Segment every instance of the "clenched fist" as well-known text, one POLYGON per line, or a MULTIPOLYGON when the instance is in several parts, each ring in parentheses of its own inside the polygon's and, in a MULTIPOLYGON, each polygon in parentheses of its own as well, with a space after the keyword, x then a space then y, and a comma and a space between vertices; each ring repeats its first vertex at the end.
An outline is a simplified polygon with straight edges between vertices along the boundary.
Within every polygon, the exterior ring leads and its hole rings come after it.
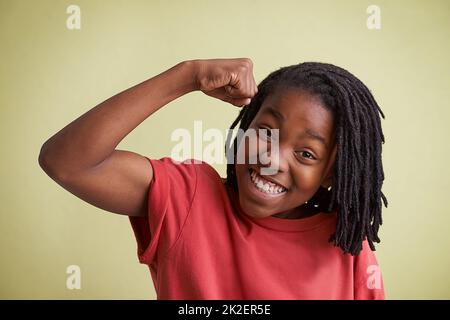
POLYGON ((228 102, 236 106, 242 106, 250 104, 251 100, 257 92, 257 85, 253 76, 253 64, 251 60, 247 58, 238 58, 234 59, 220 59, 194 60, 195 66, 195 80, 197 89, 209 96, 228 102))

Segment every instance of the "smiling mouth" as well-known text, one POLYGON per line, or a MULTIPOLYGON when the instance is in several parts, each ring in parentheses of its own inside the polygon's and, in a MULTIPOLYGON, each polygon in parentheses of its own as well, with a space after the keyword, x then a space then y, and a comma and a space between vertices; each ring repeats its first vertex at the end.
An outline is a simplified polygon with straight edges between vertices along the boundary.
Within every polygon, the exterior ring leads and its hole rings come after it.
POLYGON ((250 176, 250 180, 257 190, 265 194, 270 195, 280 195, 286 193, 287 189, 277 184, 272 182, 265 179, 255 171, 253 169, 249 169, 250 176))

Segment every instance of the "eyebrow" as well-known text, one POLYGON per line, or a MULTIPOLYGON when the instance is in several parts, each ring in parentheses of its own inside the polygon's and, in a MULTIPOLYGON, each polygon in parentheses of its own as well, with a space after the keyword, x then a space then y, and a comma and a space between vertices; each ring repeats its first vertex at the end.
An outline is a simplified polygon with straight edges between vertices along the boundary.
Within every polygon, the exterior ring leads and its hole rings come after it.
MULTIPOLYGON (((310 129, 306 129, 305 133, 311 138, 321 142, 323 145, 327 147, 326 139, 319 134, 315 132, 310 129)), ((300 137, 304 135, 302 133, 299 137, 300 137)))
MULTIPOLYGON (((268 113, 278 120, 279 123, 286 121, 286 117, 277 110, 275 108, 268 106, 265 110, 266 113, 268 113)), ((327 144, 325 138, 316 132, 308 128, 305 130, 305 134, 312 139, 316 140, 320 142, 327 147, 327 144)), ((304 136, 304 134, 300 134, 299 137, 300 138, 304 136)))
POLYGON ((265 112, 270 114, 274 117, 278 119, 279 122, 284 122, 286 119, 279 111, 272 107, 267 107, 265 110, 265 112))

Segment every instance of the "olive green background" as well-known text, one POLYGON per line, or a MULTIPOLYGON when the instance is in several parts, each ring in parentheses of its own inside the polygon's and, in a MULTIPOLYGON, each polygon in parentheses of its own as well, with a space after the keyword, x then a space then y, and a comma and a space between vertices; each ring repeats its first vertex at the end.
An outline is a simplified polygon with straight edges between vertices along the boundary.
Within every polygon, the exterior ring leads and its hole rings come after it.
MULTIPOLYGON (((387 299, 449 299, 450 295, 449 168, 450 75, 449 71, 450 1, 183 1, 61 1, 10 1, 0 0, 0 136, 1 142, 0 299, 76 299, 155 299, 155 294, 148 269, 137 261, 135 240, 127 217, 108 213, 81 201, 51 180, 38 166, 38 154, 44 141, 74 119, 107 98, 187 59, 248 57, 253 60, 255 77, 258 83, 270 72, 280 67, 305 61, 329 62, 350 70, 370 88, 386 115, 383 125, 386 141, 382 152, 386 178, 383 190, 390 202, 385 211, 377 255, 384 278, 387 299), (81 290, 66 290, 66 267, 72 264, 81 266, 81 290), (381 7, 381 30, 368 30, 366 9, 371 3, 381 7), (66 9, 72 3, 81 7, 81 30, 68 30, 66 9)), ((170 141, 170 133, 177 128, 193 129, 193 120, 203 120, 203 128, 227 129, 239 110, 195 91, 174 101, 144 122, 117 146, 155 158, 169 155, 174 143, 170 141)), ((217 170, 224 176, 225 165, 216 165, 217 170)))

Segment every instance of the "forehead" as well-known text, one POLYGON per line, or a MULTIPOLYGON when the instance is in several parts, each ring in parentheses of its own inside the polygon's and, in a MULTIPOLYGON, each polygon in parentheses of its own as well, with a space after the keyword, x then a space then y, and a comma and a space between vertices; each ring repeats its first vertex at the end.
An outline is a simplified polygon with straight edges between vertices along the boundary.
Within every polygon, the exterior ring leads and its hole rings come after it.
POLYGON ((332 112, 324 106, 320 98, 303 90, 295 89, 281 89, 266 97, 258 113, 257 118, 271 118, 281 127, 289 128, 289 132, 295 132, 302 133, 306 131, 311 131, 316 132, 325 138, 328 144, 332 139, 334 128, 334 118, 332 112))

